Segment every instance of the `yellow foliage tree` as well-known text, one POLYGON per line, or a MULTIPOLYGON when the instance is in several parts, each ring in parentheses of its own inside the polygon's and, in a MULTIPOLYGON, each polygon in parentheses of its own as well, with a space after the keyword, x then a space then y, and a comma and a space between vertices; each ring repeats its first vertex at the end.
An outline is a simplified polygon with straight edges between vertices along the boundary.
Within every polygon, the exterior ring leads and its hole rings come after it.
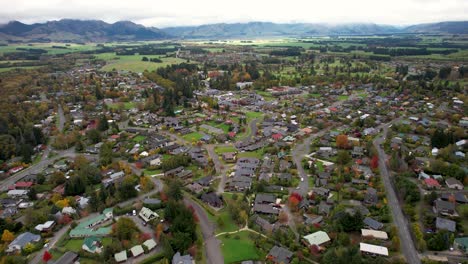
POLYGON ((5 229, 2 235, 2 238, 1 238, 3 242, 8 243, 9 243, 14 240, 14 234, 8 230, 6 229, 5 229))
POLYGON ((63 209, 64 207, 68 207, 69 206, 69 202, 68 199, 64 199, 57 201, 55 204, 58 208, 63 209))

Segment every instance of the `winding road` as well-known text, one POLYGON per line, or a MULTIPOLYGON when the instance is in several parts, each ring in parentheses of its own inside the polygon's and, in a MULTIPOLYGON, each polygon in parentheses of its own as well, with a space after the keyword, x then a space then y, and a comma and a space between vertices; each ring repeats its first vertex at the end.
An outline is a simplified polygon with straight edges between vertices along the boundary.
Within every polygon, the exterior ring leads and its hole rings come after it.
POLYGON ((203 238, 205 243, 205 254, 207 258, 207 264, 217 264, 224 263, 224 259, 222 255, 220 246, 221 242, 215 237, 216 224, 211 221, 202 207, 198 203, 194 201, 189 198, 185 197, 184 202, 187 206, 191 206, 195 211, 198 217, 200 226, 202 231, 203 238))

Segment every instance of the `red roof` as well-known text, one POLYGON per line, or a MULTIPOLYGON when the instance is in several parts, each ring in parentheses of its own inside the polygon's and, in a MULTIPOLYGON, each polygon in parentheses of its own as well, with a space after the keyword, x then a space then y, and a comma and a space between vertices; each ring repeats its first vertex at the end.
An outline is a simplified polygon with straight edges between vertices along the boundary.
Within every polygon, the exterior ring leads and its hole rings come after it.
POLYGON ((32 186, 33 184, 33 182, 27 181, 29 182, 19 181, 21 182, 16 182, 15 187, 18 188, 28 188, 32 186))
POLYGON ((277 133, 275 134, 273 134, 272 137, 274 140, 278 140, 282 138, 283 136, 281 134, 277 133))
POLYGON ((333 112, 337 112, 339 110, 335 107, 330 107, 329 110, 333 112))
POLYGON ((425 179, 424 181, 427 186, 436 187, 440 187, 440 185, 438 181, 434 179, 430 178, 425 179))
POLYGON ((232 131, 228 133, 228 136, 232 138, 236 136, 236 133, 232 131))

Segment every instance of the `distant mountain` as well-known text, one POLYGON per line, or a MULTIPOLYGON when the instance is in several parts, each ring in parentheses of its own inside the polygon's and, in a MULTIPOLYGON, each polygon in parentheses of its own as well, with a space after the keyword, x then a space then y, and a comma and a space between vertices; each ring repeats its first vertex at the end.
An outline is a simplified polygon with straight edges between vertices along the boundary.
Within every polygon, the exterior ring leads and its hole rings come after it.
POLYGON ((221 38, 225 37, 229 38, 244 37, 267 37, 290 36, 303 36, 326 35, 358 35, 394 33, 401 32, 401 28, 391 26, 371 24, 342 24, 336 25, 313 23, 280 24, 268 22, 251 22, 249 23, 244 23, 224 24, 226 23, 204 25, 191 27, 171 27, 162 29, 170 35, 186 38, 221 38))
POLYGON ((451 34, 468 34, 468 21, 421 24, 404 27, 366 23, 340 24, 310 23, 298 23, 286 24, 266 22, 234 23, 230 24, 224 23, 182 27, 171 27, 160 29, 153 27, 147 27, 128 21, 122 21, 111 24, 97 20, 82 20, 62 19, 62 20, 28 25, 17 21, 13 21, 0 26, 0 40, 14 41, 45 42, 71 42, 94 42, 117 41, 148 40, 155 40, 168 38, 193 39, 252 38, 271 37, 299 37, 333 35, 368 35, 402 33, 451 34))
POLYGON ((57 21, 49 21, 45 23, 37 23, 29 25, 17 21, 13 21, 0 26, 0 40, 43 41, 57 41, 61 42, 72 41, 90 42, 111 41, 138 40, 150 40, 167 38, 168 36, 165 32, 153 27, 147 27, 128 21, 122 21, 111 24, 97 20, 81 20, 64 19, 57 21))
POLYGON ((410 26, 405 29, 406 32, 411 33, 438 33, 461 34, 468 34, 468 21, 456 21, 452 22, 443 22, 426 24, 422 24, 410 26))

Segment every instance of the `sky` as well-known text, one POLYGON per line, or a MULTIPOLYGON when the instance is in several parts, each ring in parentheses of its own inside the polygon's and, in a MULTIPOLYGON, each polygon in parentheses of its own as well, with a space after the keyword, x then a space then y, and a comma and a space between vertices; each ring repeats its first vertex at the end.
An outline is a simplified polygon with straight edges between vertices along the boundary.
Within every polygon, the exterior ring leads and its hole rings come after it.
POLYGON ((338 24, 345 23, 369 23, 399 25, 405 25, 445 21, 453 21, 468 20, 468 0, 319 0, 290 0, 286 1, 270 0, 238 0, 232 1, 210 0, 66 0, 0 0, 0 24, 10 21, 17 20, 27 24, 67 18, 76 19, 92 19, 103 20, 110 23, 123 20, 127 20, 147 26, 163 27, 207 24, 214 23, 228 23, 258 21, 284 23, 292 23, 301 22, 338 24))

